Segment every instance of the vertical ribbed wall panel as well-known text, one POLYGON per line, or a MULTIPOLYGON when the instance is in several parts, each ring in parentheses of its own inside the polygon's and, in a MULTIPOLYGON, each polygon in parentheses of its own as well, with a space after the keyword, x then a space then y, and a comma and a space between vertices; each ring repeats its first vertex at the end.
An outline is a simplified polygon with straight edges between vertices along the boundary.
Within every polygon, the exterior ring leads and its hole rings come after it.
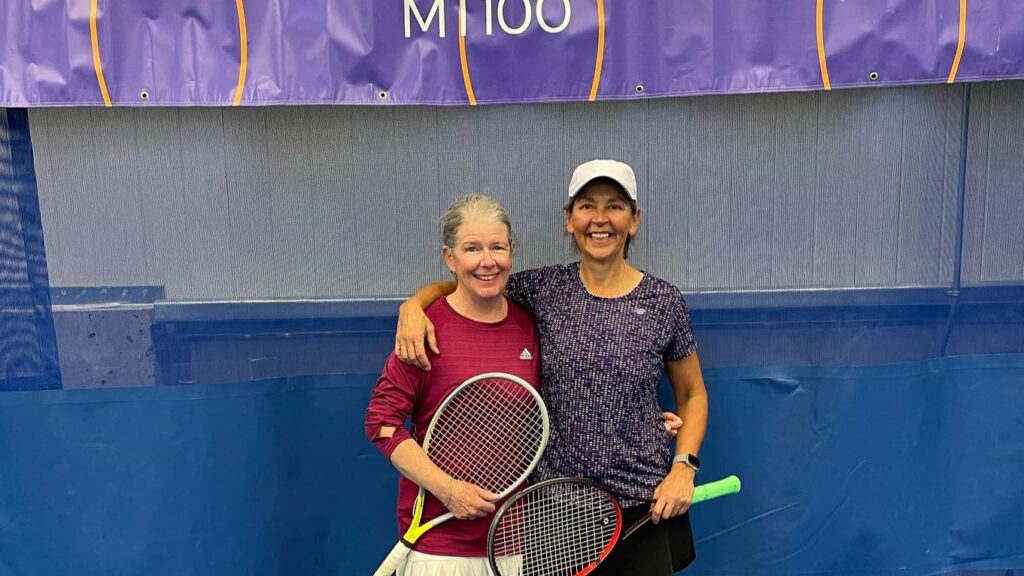
POLYGON ((959 156, 962 127, 962 86, 954 90, 921 92, 919 101, 908 97, 904 99, 904 136, 901 146, 901 169, 899 185, 899 218, 896 224, 899 231, 894 282, 898 285, 918 284, 923 285, 948 284, 952 274, 952 255, 955 248, 955 218, 958 198, 959 156))
MULTIPOLYGON (((946 279, 953 279, 950 284, 954 283, 957 275, 956 263, 962 254, 963 246, 956 241, 963 236, 958 231, 962 225, 959 211, 960 206, 961 150, 965 136, 963 124, 964 101, 968 90, 968 85, 963 85, 959 89, 943 94, 944 106, 944 126, 942 138, 944 145, 941 167, 935 166, 943 175, 942 212, 940 229, 938 233, 940 238, 940 252, 938 258, 938 277, 940 282, 946 279)), ((926 190, 927 195, 935 194, 933 190, 926 190)))
POLYGON ((176 202, 181 208, 177 211, 153 216, 166 219, 178 227, 182 244, 161 246, 157 259, 170 252, 183 252, 187 255, 184 270, 166 270, 159 277, 166 288, 166 293, 175 298, 212 298, 239 297, 231 238, 233 226, 239 224, 238 217, 233 218, 228 184, 228 158, 223 111, 216 109, 199 109, 192 108, 165 111, 177 116, 180 136, 180 156, 157 160, 169 162, 180 161, 172 167, 180 176, 181 185, 176 202))
POLYGON ((282 107, 277 114, 266 115, 270 193, 269 197, 272 219, 268 224, 273 233, 274 242, 271 252, 271 275, 278 280, 278 287, 271 294, 280 293, 280 286, 285 286, 287 290, 303 294, 317 295, 315 272, 317 257, 316 229, 311 225, 314 219, 312 180, 313 171, 311 143, 308 137, 308 127, 314 123, 313 108, 299 107, 282 107))
POLYGON ((299 127, 304 129, 308 159, 304 164, 309 171, 310 198, 312 214, 308 223, 298 223, 310 226, 313 237, 313 272, 309 282, 311 296, 320 297, 362 294, 369 282, 354 272, 358 266, 359 250, 357 232, 359 208, 369 200, 365 196, 353 193, 353 160, 351 111, 319 107, 309 109, 309 124, 299 127))
MULTIPOLYGON (((387 160, 394 175, 390 203, 383 207, 395 224, 395 228, 386 232, 397 240, 397 253, 376 256, 383 260, 386 282, 380 283, 390 287, 384 294, 396 296, 409 294, 419 287, 425 279, 435 280, 440 261, 439 213, 432 208, 439 204, 439 147, 464 145, 460 142, 437 142, 437 124, 442 115, 437 108, 405 107, 390 111, 380 110, 393 121, 391 134, 377 141, 370 150, 374 155, 387 160)), ((371 295, 383 293, 371 284, 363 295, 371 295)), ((381 238, 381 243, 387 242, 388 238, 381 238)), ((382 196, 388 191, 381 189, 382 196)))
POLYGON ((771 212, 772 216, 772 234, 768 241, 772 256, 772 265, 770 286, 782 288, 804 286, 810 283, 813 269, 814 241, 815 230, 813 226, 817 193, 816 180, 817 176, 816 155, 819 122, 818 111, 824 99, 817 93, 776 95, 773 110, 776 117, 776 134, 773 145, 773 161, 771 212))
POLYGON ((969 153, 967 163, 967 196, 965 204, 965 224, 963 278, 964 285, 1024 281, 1024 153, 1024 82, 982 84, 972 85, 969 153))
POLYGON ((692 99, 680 107, 678 102, 666 101, 653 102, 650 107, 653 139, 648 167, 649 181, 640 185, 643 191, 651 200, 640 199, 644 210, 640 234, 646 238, 651 251, 646 267, 662 277, 671 278, 686 290, 698 287, 719 288, 726 286, 729 272, 728 254, 732 232, 724 223, 730 218, 730 162, 723 157, 726 153, 729 103, 737 102, 740 98, 730 97, 717 104, 709 99, 692 99))
POLYGON ((724 286, 742 286, 754 289, 771 288, 772 255, 771 247, 774 195, 776 191, 772 185, 774 167, 777 126, 775 108, 776 97, 762 100, 756 95, 746 95, 733 98, 734 111, 729 116, 726 133, 730 135, 728 150, 729 163, 733 168, 730 172, 730 183, 726 189, 729 200, 727 229, 735 232, 729 237, 727 269, 724 286))
POLYGON ((277 221, 281 218, 275 211, 276 198, 289 194, 288 190, 276 189, 271 181, 271 173, 283 170, 284 164, 294 161, 294 156, 282 157, 273 156, 270 151, 270 139, 279 140, 281 135, 270 133, 267 125, 271 117, 285 113, 286 109, 279 109, 270 114, 256 108, 234 108, 223 110, 224 144, 226 167, 225 173, 229 210, 229 265, 234 281, 234 294, 243 298, 267 297, 281 292, 282 285, 275 274, 275 251, 287 249, 287 245, 292 239, 279 237, 277 221))
MULTIPOLYGON (((187 153, 182 139, 184 115, 175 109, 159 109, 147 114, 143 129, 137 131, 135 144, 139 155, 162 159, 158 161, 144 161, 137 164, 142 212, 143 241, 146 249, 146 260, 150 265, 144 284, 164 285, 171 281, 192 286, 195 294, 216 294, 231 285, 225 285, 219 290, 203 286, 216 278, 195 269, 196 264, 209 260, 199 248, 199 238, 195 237, 195 218, 215 205, 209 198, 202 198, 200 202, 185 202, 186 195, 192 193, 195 181, 182 171, 183 155, 187 153)), ((214 190, 223 191, 223 177, 214 190)))
MULTIPOLYGON (((493 195, 507 205, 522 243, 516 266, 527 267, 574 259, 561 213, 567 179, 576 162, 595 157, 617 157, 633 163, 640 181, 642 224, 630 260, 690 291, 945 285, 952 282, 962 85, 911 88, 703 97, 627 102, 469 107, 288 107, 228 109, 33 109, 32 128, 51 275, 55 285, 164 284, 169 298, 358 297, 401 295, 445 274, 439 255, 438 217, 452 200, 471 190, 493 195)), ((1020 219, 1021 112, 1024 93, 1019 83, 977 87, 971 127, 990 135, 972 134, 964 273, 967 279, 1020 279, 1024 272, 1020 219)))
MULTIPOLYGON (((880 91, 870 90, 854 94, 857 104, 875 112, 868 118, 859 119, 851 129, 857 135, 856 148, 850 151, 856 161, 847 177, 842 193, 853 198, 852 211, 842 217, 851 218, 856 224, 854 242, 849 245, 854 252, 853 265, 853 283, 857 286, 886 286, 895 284, 900 238, 904 232, 899 226, 903 185, 905 144, 913 128, 908 126, 907 111, 916 104, 907 105, 905 92, 884 90, 880 91)), ((924 146, 934 148, 938 142, 933 142, 924 146)), ((914 206, 910 209, 921 210, 923 206, 914 206)))
POLYGON ((46 239, 48 253, 54 254, 50 272, 53 285, 79 284, 104 285, 114 280, 128 284, 144 284, 148 280, 138 176, 138 165, 160 160, 139 148, 135 138, 138 116, 134 110, 110 111, 92 108, 88 109, 53 109, 44 114, 32 114, 32 132, 42 135, 42 142, 35 143, 41 209, 45 227, 55 229, 46 239))
POLYGON ((352 189, 339 192, 355 195, 352 215, 348 218, 354 226, 353 246, 357 251, 355 266, 343 273, 362 277, 356 296, 407 294, 418 284, 417 280, 435 278, 439 255, 434 247, 438 245, 436 229, 438 184, 437 146, 444 145, 435 141, 435 111, 423 109, 348 109, 352 123, 352 189))
POLYGON ((361 295, 375 290, 383 294, 393 294, 405 271, 401 266, 410 250, 418 250, 418 245, 426 238, 412 230, 405 231, 399 226, 400 214, 422 214, 422 202, 427 205, 433 204, 431 198, 436 194, 433 174, 425 174, 419 187, 404 192, 397 190, 398 178, 396 172, 409 154, 429 154, 428 151, 412 149, 405 144, 404 134, 398 134, 393 110, 367 108, 350 115, 351 125, 349 145, 352 149, 352 189, 343 192, 355 195, 352 213, 346 219, 352 223, 350 241, 356 257, 353 269, 344 272, 362 276, 363 282, 354 295, 361 295), (410 197, 408 202, 403 202, 406 193, 410 197))
MULTIPOLYGON (((33 141, 33 151, 38 189, 40 210, 45 232, 46 256, 49 278, 52 286, 69 285, 87 278, 85 272, 76 269, 74 261, 74 246, 70 244, 72 236, 78 233, 78 225, 70 220, 76 217, 77 208, 73 206, 74 196, 83 186, 84 179, 75 180, 72 164, 81 162, 66 157, 72 154, 72 150, 60 133, 66 128, 68 110, 54 109, 43 113, 39 110, 30 111, 30 130, 33 141)), ((81 154, 74 152, 76 158, 81 154)))
MULTIPOLYGON (((857 114, 862 102, 859 98, 861 91, 831 93, 818 109, 819 121, 815 154, 816 188, 813 230, 812 276, 801 283, 810 286, 828 288, 856 286, 857 225, 859 220, 857 210, 861 206, 857 191, 863 192, 863 174, 857 174, 860 139, 859 128, 862 123, 871 123, 873 116, 866 108, 863 114, 857 114)), ((877 207, 870 212, 872 216, 879 217, 883 211, 877 207)))

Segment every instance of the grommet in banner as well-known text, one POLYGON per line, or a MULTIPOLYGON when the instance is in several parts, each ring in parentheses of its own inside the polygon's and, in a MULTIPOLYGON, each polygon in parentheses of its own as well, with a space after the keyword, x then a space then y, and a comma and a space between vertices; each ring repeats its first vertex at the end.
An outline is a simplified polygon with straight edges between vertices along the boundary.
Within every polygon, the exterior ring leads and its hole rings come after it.
POLYGON ((635 87, 635 91, 637 95, 643 94, 645 90, 645 87, 641 84, 637 84, 635 87))
POLYGON ((377 95, 379 99, 379 100, 384 101, 388 99, 388 92, 384 90, 380 90, 377 95))
POLYGON ((871 71, 869 74, 869 79, 873 81, 877 80, 879 77, 879 75, 877 71, 871 71))
POLYGON ((142 91, 141 89, 139 96, 142 101, 148 101, 150 97, 150 92, 149 94, 148 90, 143 89, 142 91))

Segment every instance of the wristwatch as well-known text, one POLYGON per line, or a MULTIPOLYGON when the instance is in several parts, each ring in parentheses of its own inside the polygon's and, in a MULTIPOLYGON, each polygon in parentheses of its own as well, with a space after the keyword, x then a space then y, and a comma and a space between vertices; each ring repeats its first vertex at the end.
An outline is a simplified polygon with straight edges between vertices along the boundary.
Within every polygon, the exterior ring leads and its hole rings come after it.
POLYGON ((673 459, 673 463, 682 463, 689 467, 696 473, 700 469, 701 463, 698 457, 692 454, 686 453, 676 455, 673 459))

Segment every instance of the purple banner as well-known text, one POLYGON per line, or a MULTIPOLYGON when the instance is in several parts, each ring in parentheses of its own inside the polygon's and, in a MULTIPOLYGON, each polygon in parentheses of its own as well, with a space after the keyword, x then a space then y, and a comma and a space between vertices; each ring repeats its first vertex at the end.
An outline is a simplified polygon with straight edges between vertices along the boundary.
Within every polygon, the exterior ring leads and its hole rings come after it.
POLYGON ((712 93, 830 89, 847 87, 1024 78, 1024 0, 530 0, 131 0, 52 0, 43 2, 1 1, 0 106, 114 105, 207 106, 294 104, 449 104, 626 99, 712 93))

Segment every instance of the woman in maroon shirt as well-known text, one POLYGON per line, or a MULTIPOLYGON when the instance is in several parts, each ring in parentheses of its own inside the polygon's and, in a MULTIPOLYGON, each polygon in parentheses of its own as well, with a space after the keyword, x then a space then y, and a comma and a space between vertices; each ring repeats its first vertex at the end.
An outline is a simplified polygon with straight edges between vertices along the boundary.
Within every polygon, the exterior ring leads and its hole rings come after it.
POLYGON ((460 521, 446 522, 425 533, 398 572, 399 576, 447 575, 487 576, 486 535, 495 507, 496 495, 476 486, 453 479, 429 460, 421 447, 428 424, 444 398, 462 382, 482 372, 508 372, 536 385, 541 377, 536 327, 531 316, 503 295, 512 265, 514 242, 507 214, 499 203, 485 196, 471 194, 455 202, 442 218, 443 259, 458 283, 454 292, 436 302, 426 310, 446 355, 432 357, 432 371, 401 363, 392 352, 372 394, 365 421, 366 434, 401 473, 398 502, 399 534, 404 533, 411 521, 413 504, 420 485, 430 493, 424 505, 423 518, 432 518, 450 510, 460 521), (412 432, 403 426, 407 418, 413 422, 412 432))

